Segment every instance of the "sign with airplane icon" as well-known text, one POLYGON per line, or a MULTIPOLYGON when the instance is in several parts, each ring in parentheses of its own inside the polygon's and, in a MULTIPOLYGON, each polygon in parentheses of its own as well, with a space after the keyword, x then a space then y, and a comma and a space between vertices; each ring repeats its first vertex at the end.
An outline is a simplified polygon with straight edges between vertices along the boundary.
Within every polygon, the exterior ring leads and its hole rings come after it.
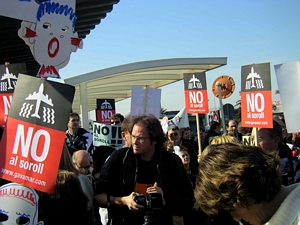
POLYGON ((97 99, 97 100, 96 119, 98 123, 106 124, 110 125, 110 117, 116 113, 115 108, 115 100, 113 99, 97 99))
POLYGON ((187 74, 184 74, 184 78, 185 96, 186 111, 187 113, 200 114, 206 114, 209 112, 208 105, 207 87, 206 82, 206 77, 205 73, 191 73, 187 74))
POLYGON ((25 75, 19 74, 18 81, 11 104, 6 126, 0 145, 0 153, 3 157, 0 158, 0 167, 11 173, 1 173, 0 177, 48 193, 53 193, 55 185, 57 171, 66 135, 65 135, 75 91, 73 86, 25 75), (19 174, 17 176, 10 174, 19 174))
POLYGON ((270 63, 262 63, 256 64, 242 66, 241 71, 241 121, 243 127, 272 128, 273 127, 272 116, 272 103, 271 80, 270 63))
POLYGON ((27 72, 25 63, 10 64, 8 62, 3 65, 0 65, 0 126, 5 127, 5 125, 10 107, 14 91, 17 83, 18 75, 20 73, 26 74, 27 72))

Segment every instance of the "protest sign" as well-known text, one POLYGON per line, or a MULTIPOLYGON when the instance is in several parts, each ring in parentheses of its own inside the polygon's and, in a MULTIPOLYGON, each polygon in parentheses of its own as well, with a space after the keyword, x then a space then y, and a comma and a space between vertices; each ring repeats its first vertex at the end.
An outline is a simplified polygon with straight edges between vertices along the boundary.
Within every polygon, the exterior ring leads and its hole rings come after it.
POLYGON ((272 95, 271 88, 270 67, 270 63, 263 63, 259 64, 254 64, 250 65, 242 66, 241 73, 241 122, 243 127, 269 128, 273 128, 272 115, 272 95))
POLYGON ((93 142, 94 146, 106 145, 115 147, 117 149, 122 148, 125 144, 124 140, 122 139, 121 132, 121 126, 113 126, 105 124, 98 123, 94 122, 93 127, 93 142))
POLYGON ((200 114, 204 114, 208 113, 208 97, 207 92, 206 77, 205 73, 194 73, 192 74, 184 74, 184 78, 185 96, 186 111, 187 113, 200 114))
POLYGON ((298 61, 280 64, 274 66, 280 95, 283 110, 285 119, 286 127, 289 133, 296 132, 300 132, 300 122, 298 119, 300 115, 300 105, 298 104, 300 100, 300 59, 298 61))
POLYGON ((107 124, 111 124, 110 121, 110 117, 115 114, 115 100, 113 99, 97 99, 97 103, 96 118, 98 123, 107 124))
POLYGON ((26 74, 26 67, 25 63, 12 64, 6 63, 4 64, 6 65, 0 65, 0 73, 1 77, 0 86, 0 126, 5 127, 5 125, 7 118, 12 99, 15 89, 17 82, 19 72, 20 73, 26 74))
POLYGON ((25 75, 19 75, 17 84, 9 113, 7 122, 1 142, 0 147, 0 177, 44 192, 53 193, 63 145, 66 137, 65 133, 68 121, 75 90, 73 86, 45 80, 25 75))
POLYGON ((185 107, 181 109, 173 118, 169 120, 167 116, 163 117, 160 121, 162 128, 165 134, 166 132, 167 134, 168 127, 173 125, 177 126, 181 128, 182 127, 189 127, 189 120, 188 116, 186 112, 186 108, 185 107))
POLYGON ((144 87, 133 86, 132 88, 131 107, 130 116, 141 114, 151 114, 158 118, 159 118, 161 107, 160 100, 161 102, 161 89, 159 89, 144 87))

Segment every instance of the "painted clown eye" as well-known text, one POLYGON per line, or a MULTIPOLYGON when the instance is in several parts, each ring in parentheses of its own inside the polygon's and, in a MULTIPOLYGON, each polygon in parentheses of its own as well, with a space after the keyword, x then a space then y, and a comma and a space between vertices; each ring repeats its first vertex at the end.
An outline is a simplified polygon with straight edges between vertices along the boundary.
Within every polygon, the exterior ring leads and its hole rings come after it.
POLYGON ((45 29, 49 29, 51 26, 51 24, 49 23, 45 23, 41 26, 45 29))
POLYGON ((64 32, 65 32, 70 28, 66 26, 67 27, 63 27, 61 30, 64 32))
POLYGON ((8 220, 8 215, 4 213, 0 213, 0 222, 4 222, 8 220))
POLYGON ((17 218, 16 223, 16 224, 21 225, 25 225, 29 224, 30 220, 28 217, 24 216, 21 216, 17 218))

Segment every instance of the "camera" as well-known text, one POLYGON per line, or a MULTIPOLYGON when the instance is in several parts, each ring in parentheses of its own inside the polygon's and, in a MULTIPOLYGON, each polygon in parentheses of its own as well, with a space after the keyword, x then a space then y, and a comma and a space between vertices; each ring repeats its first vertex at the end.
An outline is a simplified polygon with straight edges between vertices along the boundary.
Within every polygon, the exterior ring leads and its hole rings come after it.
POLYGON ((144 222, 143 225, 154 225, 158 224, 158 220, 155 211, 162 209, 162 195, 159 193, 152 193, 154 194, 149 194, 145 196, 135 196, 134 200, 137 204, 142 205, 144 206, 146 210, 144 218, 144 222))
POLYGON ((137 204, 142 205, 147 209, 154 210, 158 210, 162 208, 162 197, 160 193, 152 193, 154 194, 149 194, 145 196, 135 196, 134 200, 137 204))

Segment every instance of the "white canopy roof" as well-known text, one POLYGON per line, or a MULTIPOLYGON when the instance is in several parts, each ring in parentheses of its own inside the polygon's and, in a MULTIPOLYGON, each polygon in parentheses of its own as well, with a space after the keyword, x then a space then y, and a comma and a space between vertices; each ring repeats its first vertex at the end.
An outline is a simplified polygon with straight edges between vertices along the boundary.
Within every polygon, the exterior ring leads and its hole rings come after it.
POLYGON ((132 86, 139 86, 153 88, 157 88, 183 79, 183 73, 189 73, 204 72, 223 66, 227 64, 227 57, 213 57, 209 58, 177 58, 145 61, 127 64, 100 70, 66 79, 63 81, 67 84, 75 86, 76 90, 72 108, 74 112, 81 112, 83 118, 82 125, 87 128, 88 124, 88 121, 84 121, 85 116, 87 118, 88 111, 96 109, 96 99, 115 99, 115 102, 131 97, 132 86))

